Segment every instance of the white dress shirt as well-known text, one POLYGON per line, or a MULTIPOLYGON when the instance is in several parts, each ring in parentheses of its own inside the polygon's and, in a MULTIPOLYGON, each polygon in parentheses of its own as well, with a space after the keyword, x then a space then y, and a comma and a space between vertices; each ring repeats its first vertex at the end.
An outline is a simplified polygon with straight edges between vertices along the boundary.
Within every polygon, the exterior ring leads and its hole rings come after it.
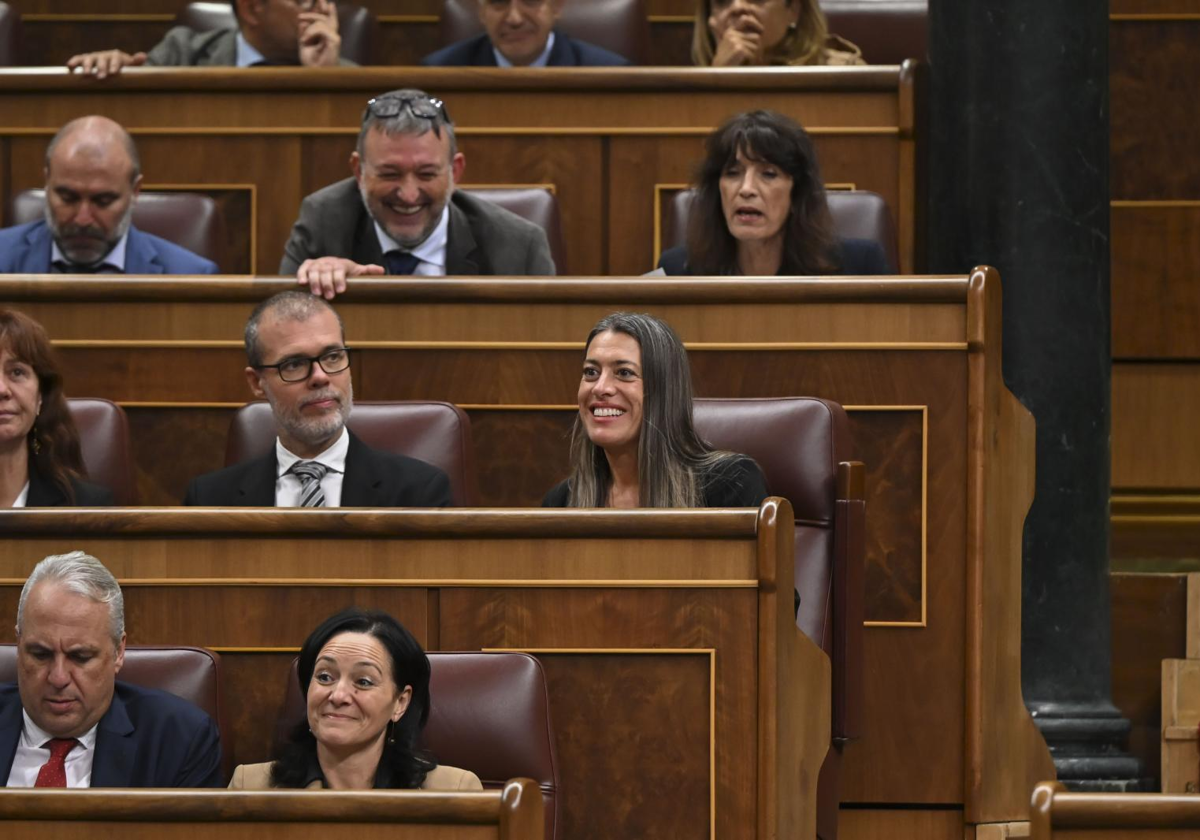
POLYGON ((27 500, 30 487, 30 483, 27 481, 24 487, 17 496, 12 505, 13 508, 23 508, 27 506, 27 500))
POLYGON ((252 66, 265 60, 264 56, 246 40, 242 33, 239 31, 236 36, 236 56, 235 61, 237 67, 242 68, 252 66))
MULTIPOLYGON (((110 267, 121 274, 125 272, 128 231, 126 231, 113 248, 103 257, 98 261, 101 265, 110 267)), ((58 261, 71 262, 61 251, 55 241, 51 238, 51 265, 58 261)))
MULTIPOLYGON (((546 67, 555 42, 555 32, 551 31, 547 40, 546 46, 540 55, 527 66, 531 67, 546 67)), ((498 67, 506 68, 514 66, 500 51, 493 46, 493 51, 498 67)))
MULTIPOLYGON (((7 781, 7 787, 34 787, 40 770, 50 759, 50 748, 42 746, 54 737, 37 726, 23 708, 22 712, 24 724, 7 781)), ((67 788, 90 788, 95 750, 98 723, 77 739, 79 743, 66 755, 64 763, 67 788)))
POLYGON ((276 444, 277 470, 276 499, 276 507, 299 507, 302 485, 299 476, 288 472, 297 461, 306 460, 316 461, 329 469, 319 483, 325 495, 325 507, 340 507, 346 459, 349 443, 349 432, 343 427, 342 434, 331 446, 314 458, 310 459, 303 459, 286 449, 278 438, 276 444))
POLYGON ((378 222, 374 222, 375 228, 380 246, 384 254, 394 250, 408 251, 420 261, 413 272, 413 276, 445 276, 446 272, 448 234, 449 200, 437 225, 426 240, 414 249, 403 248, 388 235, 378 222))

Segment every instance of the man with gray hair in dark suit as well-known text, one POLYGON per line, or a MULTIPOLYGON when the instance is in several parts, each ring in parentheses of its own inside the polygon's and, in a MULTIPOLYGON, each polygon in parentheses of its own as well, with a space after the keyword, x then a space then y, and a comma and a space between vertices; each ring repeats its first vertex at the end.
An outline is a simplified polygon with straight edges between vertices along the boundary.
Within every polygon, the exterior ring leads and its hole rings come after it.
POLYGON ((392 91, 368 101, 356 147, 349 160, 353 176, 305 197, 285 250, 279 273, 296 275, 312 292, 331 299, 345 290, 348 277, 380 275, 554 275, 555 269, 544 229, 492 203, 455 189, 465 169, 465 157, 457 148, 453 124, 442 101, 416 89, 392 91))

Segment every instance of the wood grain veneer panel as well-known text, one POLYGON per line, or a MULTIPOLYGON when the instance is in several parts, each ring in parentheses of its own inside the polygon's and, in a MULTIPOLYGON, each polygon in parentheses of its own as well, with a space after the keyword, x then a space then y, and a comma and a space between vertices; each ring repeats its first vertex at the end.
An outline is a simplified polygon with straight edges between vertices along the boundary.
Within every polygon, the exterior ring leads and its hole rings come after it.
MULTIPOLYGON (((717 649, 716 708, 717 837, 751 836, 754 806, 755 717, 748 708, 733 709, 730 705, 739 685, 753 678, 757 653, 751 639, 738 631, 738 622, 753 622, 753 593, 687 593, 669 590, 605 591, 441 590, 441 631, 443 648, 594 648, 595 628, 603 628, 604 648, 717 649), (639 617, 655 615, 656 632, 648 636, 639 617), (720 610, 719 603, 732 601, 736 605, 720 610)), ((708 700, 708 659, 691 653, 652 656, 645 669, 686 669, 695 696, 687 699, 656 689, 646 670, 612 672, 612 687, 572 696, 579 709, 567 709, 567 744, 559 743, 560 761, 570 776, 564 779, 564 796, 591 786, 585 782, 608 765, 628 761, 628 744, 637 741, 639 759, 659 766, 638 776, 640 790, 616 791, 609 810, 591 812, 566 836, 594 836, 595 827, 604 826, 605 836, 674 836, 671 827, 678 820, 683 836, 702 836, 707 827, 708 721, 697 702, 708 700), (666 747, 666 735, 682 728, 704 752, 666 747), (600 753, 595 735, 586 735, 601 720, 615 722, 615 734, 603 737, 600 753), (625 704, 650 707, 643 710, 619 708, 625 704), (617 802, 632 796, 628 809, 617 802), (635 720, 645 725, 639 730, 633 728, 635 720), (679 795, 677 784, 690 795, 679 795)), ((566 685, 576 681, 572 673, 581 667, 613 667, 593 654, 562 662, 557 654, 545 660, 549 683, 566 685)))
POLYGON ((224 451, 229 425, 235 410, 231 408, 219 409, 190 408, 186 409, 149 409, 126 407, 136 471, 139 500, 142 505, 170 506, 181 502, 190 479, 224 467, 224 451))
POLYGON ((1110 26, 1111 187, 1113 199, 1200 199, 1200 156, 1194 152, 1200 145, 1200 124, 1195 120, 1190 98, 1182 93, 1178 80, 1200 77, 1200 52, 1194 48, 1200 37, 1200 19, 1188 21, 1114 21, 1110 26))
POLYGON ((1200 205, 1199 201, 1184 206, 1118 205, 1112 208, 1112 315, 1113 357, 1122 360, 1181 359, 1200 359, 1200 205))
POLYGON ((838 837, 847 840, 963 840, 963 816, 961 811, 953 810, 931 811, 910 810, 856 809, 843 809, 839 814, 838 837))
POLYGON ((1194 419, 1200 411, 1200 366, 1185 364, 1152 364, 1114 363, 1112 373, 1112 483, 1114 488, 1183 489, 1200 487, 1200 438, 1195 433, 1194 419))
MULTIPOLYGON (((95 19, 82 21, 70 20, 31 20, 26 17, 22 22, 21 63, 28 66, 52 66, 64 64, 71 56, 100 49, 118 48, 130 53, 149 50, 161 40, 171 26, 170 20, 95 19)), ((174 14, 177 7, 169 13, 174 14)))
MULTIPOLYGON (((6 836, 14 840, 35 840, 52 831, 54 837, 64 840, 160 840, 167 833, 176 840, 310 840, 355 840, 372 827, 369 823, 301 822, 279 824, 225 820, 219 822, 118 822, 93 820, 73 822, 9 821, 4 822, 6 836)), ((471 825, 422 825, 404 827, 404 837, 408 840, 500 840, 501 836, 495 827, 471 825)), ((379 830, 395 831, 397 826, 380 824, 379 830)))
POLYGON ((1161 660, 1186 657, 1186 621, 1187 579, 1185 575, 1163 574, 1114 574, 1110 577, 1112 605, 1112 679, 1113 703, 1130 722, 1129 751, 1140 759, 1149 776, 1157 776, 1160 765, 1162 726, 1162 693, 1161 660))
POLYGON ((1200 15, 1200 4, 1195 0, 1111 0, 1109 7, 1110 15, 1145 14, 1179 14, 1200 15))
POLYGON ((547 491, 569 474, 569 434, 576 416, 574 411, 529 411, 473 410, 468 413, 471 419, 473 439, 476 449, 481 504, 502 506, 507 505, 538 506, 547 491))

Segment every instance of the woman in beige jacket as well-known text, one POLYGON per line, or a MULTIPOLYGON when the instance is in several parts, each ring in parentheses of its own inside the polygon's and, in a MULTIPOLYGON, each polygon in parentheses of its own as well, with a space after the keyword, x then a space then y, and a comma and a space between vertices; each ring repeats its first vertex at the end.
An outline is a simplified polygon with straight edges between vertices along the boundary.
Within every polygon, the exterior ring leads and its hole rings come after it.
POLYGON ((389 614, 350 608, 327 619, 306 639, 298 660, 298 678, 306 699, 306 721, 298 726, 272 762, 237 766, 229 787, 233 789, 309 788, 343 790, 390 789, 483 790, 479 778, 468 770, 437 765, 433 758, 417 749, 417 738, 429 715, 429 659, 411 634, 389 614))

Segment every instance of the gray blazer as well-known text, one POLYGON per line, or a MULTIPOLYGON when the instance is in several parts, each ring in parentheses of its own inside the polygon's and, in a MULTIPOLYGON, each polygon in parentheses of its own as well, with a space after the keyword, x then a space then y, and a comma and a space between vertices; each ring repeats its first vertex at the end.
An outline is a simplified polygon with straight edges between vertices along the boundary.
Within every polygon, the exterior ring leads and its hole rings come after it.
MULTIPOLYGON (((555 275, 555 268, 544 229, 488 201, 457 190, 451 198, 447 248, 446 275, 555 275)), ((303 260, 328 256, 345 258, 361 264, 383 265, 383 255, 371 216, 367 211, 354 178, 349 178, 319 190, 305 198, 291 233, 280 268, 281 275, 295 274, 303 260)))
MULTIPOLYGON (((169 30, 162 40, 148 52, 147 64, 153 66, 219 66, 236 67, 236 43, 237 29, 222 29, 198 32, 187 27, 179 26, 169 30)), ((338 62, 342 66, 358 66, 353 62, 341 57, 338 62)))

